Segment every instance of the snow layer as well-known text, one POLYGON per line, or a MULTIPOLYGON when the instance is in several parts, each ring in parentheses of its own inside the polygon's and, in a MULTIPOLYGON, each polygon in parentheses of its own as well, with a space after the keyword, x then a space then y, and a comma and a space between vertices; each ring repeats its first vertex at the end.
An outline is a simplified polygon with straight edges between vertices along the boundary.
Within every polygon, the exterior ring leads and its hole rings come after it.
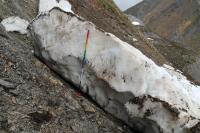
POLYGON ((73 13, 73 11, 71 9, 71 4, 66 0, 59 0, 59 2, 56 1, 58 0, 40 0, 39 7, 39 14, 44 13, 48 13, 49 11, 55 7, 57 7, 66 12, 70 12, 73 13))
POLYGON ((25 20, 15 16, 14 16, 7 18, 3 20, 2 20, 1 24, 5 27, 6 31, 11 32, 15 31, 20 33, 22 34, 26 34, 28 32, 27 28, 29 24, 29 22, 25 20))
POLYGON ((46 16, 40 17, 32 24, 35 40, 37 40, 35 47, 35 54, 46 62, 46 64, 56 71, 69 81, 78 86, 80 81, 81 63, 83 52, 86 33, 89 28, 91 33, 90 40, 90 45, 88 48, 87 58, 89 62, 84 70, 85 72, 83 78, 82 91, 86 92, 106 110, 124 121, 129 125, 134 127, 130 121, 130 119, 141 118, 152 120, 159 125, 164 133, 170 133, 173 131, 176 133, 188 133, 188 130, 197 124, 200 118, 200 87, 192 84, 181 74, 172 70, 161 67, 156 64, 137 49, 127 43, 122 41, 118 38, 111 34, 100 31, 91 23, 86 21, 81 20, 75 16, 72 16, 55 9, 46 16))

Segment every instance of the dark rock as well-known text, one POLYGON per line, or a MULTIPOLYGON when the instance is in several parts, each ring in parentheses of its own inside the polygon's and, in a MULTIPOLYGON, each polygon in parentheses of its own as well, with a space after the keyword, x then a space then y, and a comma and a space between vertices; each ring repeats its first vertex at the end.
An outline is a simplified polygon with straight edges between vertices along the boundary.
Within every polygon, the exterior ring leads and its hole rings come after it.
POLYGON ((47 111, 43 111, 41 112, 37 112, 29 113, 28 116, 30 116, 32 121, 33 121, 40 124, 45 122, 49 122, 52 118, 53 117, 52 114, 51 114, 47 111))
POLYGON ((4 87, 6 89, 15 89, 16 87, 16 85, 10 82, 0 79, 0 86, 4 87))

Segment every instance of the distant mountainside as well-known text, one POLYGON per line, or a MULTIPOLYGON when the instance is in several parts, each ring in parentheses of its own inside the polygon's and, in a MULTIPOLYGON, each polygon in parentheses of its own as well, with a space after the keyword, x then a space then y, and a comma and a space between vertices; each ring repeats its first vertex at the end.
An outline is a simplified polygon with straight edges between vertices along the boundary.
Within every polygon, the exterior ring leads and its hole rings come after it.
POLYGON ((200 1, 198 0, 169 0, 171 1, 165 0, 144 0, 144 1, 133 7, 132 7, 125 11, 125 13, 135 16, 140 19, 143 20, 147 27, 154 32, 171 41, 178 43, 182 45, 186 48, 191 49, 198 52, 200 51, 200 44, 199 46, 200 38, 200 1))

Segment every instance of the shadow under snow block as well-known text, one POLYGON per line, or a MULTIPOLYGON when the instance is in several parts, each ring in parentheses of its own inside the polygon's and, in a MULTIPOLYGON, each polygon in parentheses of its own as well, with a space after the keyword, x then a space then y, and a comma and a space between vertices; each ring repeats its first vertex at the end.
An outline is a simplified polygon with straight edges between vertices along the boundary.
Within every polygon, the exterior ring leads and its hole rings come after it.
POLYGON ((87 57, 88 63, 84 68, 84 73, 82 81, 81 90, 86 93, 102 107, 107 111, 125 122, 130 126, 139 132, 146 133, 158 133, 162 132, 167 133, 189 133, 191 128, 196 126, 199 122, 200 114, 200 101, 199 94, 200 88, 191 84, 184 76, 172 70, 167 70, 164 68, 156 65, 152 60, 148 58, 135 48, 117 38, 113 34, 106 33, 96 27, 90 22, 84 20, 71 13, 63 12, 57 9, 52 9, 48 15, 41 15, 31 24, 32 34, 35 40, 35 54, 40 58, 51 68, 67 80, 78 86, 80 81, 81 67, 81 61, 83 56, 84 46, 87 30, 90 30, 90 36, 87 57))

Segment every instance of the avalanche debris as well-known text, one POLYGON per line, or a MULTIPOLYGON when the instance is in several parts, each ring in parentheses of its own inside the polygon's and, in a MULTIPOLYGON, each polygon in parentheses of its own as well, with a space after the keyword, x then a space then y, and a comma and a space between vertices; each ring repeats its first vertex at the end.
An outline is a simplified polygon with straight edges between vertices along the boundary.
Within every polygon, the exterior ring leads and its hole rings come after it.
POLYGON ((6 31, 11 32, 16 31, 14 32, 18 32, 22 34, 26 34, 28 32, 27 28, 29 24, 30 23, 26 20, 20 18, 16 16, 12 16, 8 18, 7 18, 3 20, 2 20, 1 24, 5 27, 6 31))

